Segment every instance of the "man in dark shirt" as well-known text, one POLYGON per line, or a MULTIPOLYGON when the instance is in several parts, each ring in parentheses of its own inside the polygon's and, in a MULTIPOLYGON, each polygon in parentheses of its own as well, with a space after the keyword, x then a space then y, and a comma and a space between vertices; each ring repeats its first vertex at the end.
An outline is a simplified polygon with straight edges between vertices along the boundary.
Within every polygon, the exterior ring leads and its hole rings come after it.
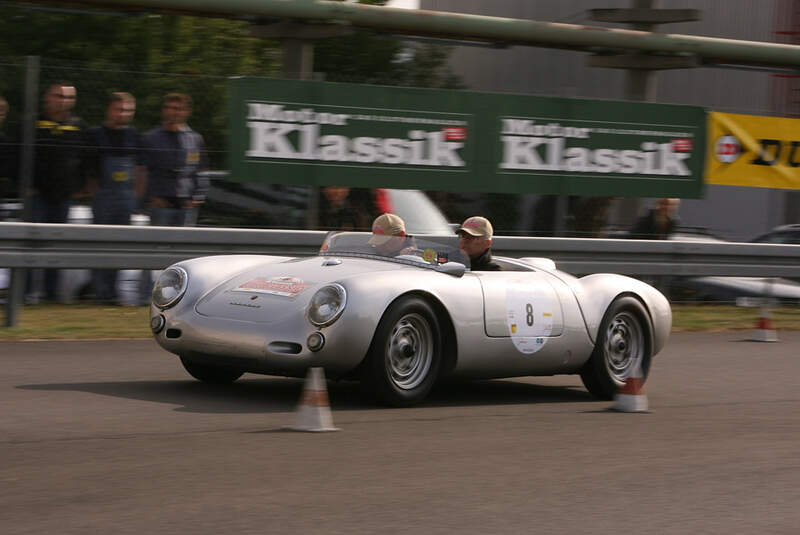
POLYGON ((203 138, 185 123, 191 113, 191 100, 188 95, 173 93, 165 96, 162 105, 162 125, 148 132, 144 137, 148 151, 147 164, 147 196, 151 213, 151 224, 158 226, 192 226, 196 223, 198 207, 204 200, 207 187, 199 173, 206 168, 206 158, 203 138))
MULTIPOLYGON (((110 95, 103 124, 89 128, 86 136, 88 145, 87 160, 88 189, 93 195, 93 220, 95 224, 129 225, 132 214, 137 208, 144 191, 146 177, 141 136, 130 124, 135 112, 136 100, 130 93, 116 92, 110 95)), ((117 270, 93 270, 93 283, 97 300, 109 304, 116 303, 117 270)))
POLYGON ((665 240, 673 233, 678 223, 678 218, 677 213, 681 199, 675 198, 660 198, 652 208, 635 222, 630 232, 630 237, 636 239, 665 240))
POLYGON ((9 197, 14 196, 16 184, 13 178, 15 165, 15 159, 16 153, 15 146, 11 140, 2 129, 5 120, 8 112, 8 102, 0 95, 0 198, 9 197))
MULTIPOLYGON (((50 85, 44 96, 42 113, 36 123, 33 170, 33 182, 31 190, 23 193, 29 195, 32 208, 32 221, 39 223, 63 223, 67 221, 71 199, 79 193, 84 187, 81 164, 84 130, 82 121, 71 113, 76 101, 76 90, 72 84, 65 82, 58 82, 50 85)), ((59 282, 59 271, 50 269, 45 271, 44 280, 45 300, 56 300, 59 282)), ((29 278, 28 288, 29 302, 35 302, 37 298, 33 293, 33 280, 29 278)))
POLYGON ((473 271, 498 271, 502 269, 498 264, 492 261, 491 250, 493 231, 492 226, 488 219, 480 216, 474 216, 465 220, 457 232, 460 237, 460 250, 470 258, 470 269, 473 271))
POLYGON ((360 191, 346 187, 332 186, 320 187, 318 227, 325 230, 341 230, 354 231, 369 227, 373 210, 363 201, 370 200, 371 195, 368 190, 360 191))
MULTIPOLYGON (((208 185, 199 172, 207 167, 204 141, 201 135, 190 128, 186 123, 191 113, 191 98, 186 94, 172 93, 165 96, 162 103, 162 125, 145 134, 147 173, 146 205, 150 212, 150 224, 156 226, 195 226, 199 207, 204 200, 208 185)), ((143 270, 139 286, 140 300, 144 303, 149 301, 152 283, 149 270, 143 270)))

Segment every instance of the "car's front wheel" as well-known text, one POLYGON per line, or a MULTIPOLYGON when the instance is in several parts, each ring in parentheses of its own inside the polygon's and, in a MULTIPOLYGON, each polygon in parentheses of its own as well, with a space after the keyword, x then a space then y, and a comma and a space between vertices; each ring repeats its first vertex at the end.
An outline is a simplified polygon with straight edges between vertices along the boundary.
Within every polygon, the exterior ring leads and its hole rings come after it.
POLYGON ((441 363, 442 344, 439 323, 433 310, 427 302, 417 296, 408 296, 399 299, 387 309, 376 330, 365 367, 363 380, 380 401, 393 406, 410 406, 420 402, 425 398, 435 383, 441 363))
POLYGON ((187 372, 194 378, 207 383, 216 384, 227 384, 236 381, 244 372, 238 369, 201 363, 182 356, 179 358, 187 372))
POLYGON ((633 297, 625 296, 613 301, 607 310, 601 323, 593 353, 580 372, 581 378, 588 391, 597 398, 607 400, 612 398, 624 381, 634 370, 635 366, 641 366, 642 379, 646 378, 649 371, 653 345, 653 329, 649 316, 641 303, 633 297))

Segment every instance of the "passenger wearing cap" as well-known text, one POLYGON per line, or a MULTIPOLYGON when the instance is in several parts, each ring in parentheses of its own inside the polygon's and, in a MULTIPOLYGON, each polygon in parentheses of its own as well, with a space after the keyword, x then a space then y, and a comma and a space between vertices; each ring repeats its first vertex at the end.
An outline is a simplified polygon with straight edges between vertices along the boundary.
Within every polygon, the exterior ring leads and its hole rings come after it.
POLYGON ((399 216, 389 213, 384 213, 376 218, 372 225, 372 235, 368 242, 369 244, 373 245, 380 255, 390 257, 406 254, 414 254, 415 250, 413 243, 412 238, 406 234, 404 221, 399 216))
POLYGON ((503 268, 492 260, 491 249, 493 230, 492 226, 488 219, 478 216, 474 216, 465 220, 461 226, 456 232, 460 237, 460 248, 470 259, 470 267, 472 271, 499 271, 503 268))

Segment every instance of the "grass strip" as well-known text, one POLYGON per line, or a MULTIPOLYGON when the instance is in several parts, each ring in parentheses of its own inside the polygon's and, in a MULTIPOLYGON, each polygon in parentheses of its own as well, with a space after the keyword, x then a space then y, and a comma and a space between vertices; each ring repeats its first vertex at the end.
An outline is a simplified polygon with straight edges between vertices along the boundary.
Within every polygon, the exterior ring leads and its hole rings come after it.
MULTIPOLYGON (((22 306, 18 326, 11 328, 0 326, 0 341, 77 339, 126 339, 151 337, 149 326, 149 307, 102 306, 83 304, 22 306)), ((710 332, 754 329, 759 315, 759 309, 712 304, 690 305, 679 304, 673 306, 673 332, 710 332)), ((784 307, 771 309, 772 323, 776 330, 800 330, 800 307, 784 307)), ((5 325, 5 308, 1 308, 1 325, 5 325)))

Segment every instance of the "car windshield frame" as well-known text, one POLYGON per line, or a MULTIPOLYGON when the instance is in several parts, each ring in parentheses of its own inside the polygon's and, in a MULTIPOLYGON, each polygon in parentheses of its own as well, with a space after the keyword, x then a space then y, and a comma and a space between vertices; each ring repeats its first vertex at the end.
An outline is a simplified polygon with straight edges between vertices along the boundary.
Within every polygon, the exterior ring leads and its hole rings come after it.
POLYGON ((425 269, 445 270, 444 265, 462 264, 466 270, 470 267, 469 257, 458 248, 458 240, 456 236, 451 239, 444 237, 433 239, 429 236, 422 237, 416 236, 406 236, 404 244, 400 251, 392 254, 383 253, 377 246, 370 244, 369 240, 373 237, 373 233, 344 231, 328 233, 318 253, 322 257, 345 257, 364 258, 408 265, 425 269))

